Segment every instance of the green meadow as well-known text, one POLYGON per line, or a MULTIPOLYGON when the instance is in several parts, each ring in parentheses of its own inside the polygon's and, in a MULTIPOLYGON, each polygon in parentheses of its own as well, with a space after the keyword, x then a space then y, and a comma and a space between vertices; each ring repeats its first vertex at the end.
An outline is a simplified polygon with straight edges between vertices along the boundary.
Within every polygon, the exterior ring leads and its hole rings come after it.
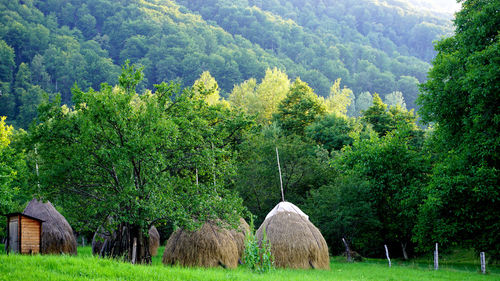
POLYGON ((254 273, 243 267, 233 270, 218 268, 210 269, 198 268, 167 267, 162 265, 161 258, 164 247, 160 247, 158 256, 154 258, 152 266, 136 265, 109 259, 101 259, 92 256, 90 247, 78 247, 78 256, 7 255, 0 251, 0 280, 141 280, 271 280, 275 281, 286 280, 311 280, 315 281, 326 280, 500 280, 500 270, 496 267, 489 268, 487 275, 479 274, 479 264, 471 261, 468 253, 452 253, 447 259, 444 255, 440 270, 436 271, 432 269, 432 265, 428 259, 422 258, 412 262, 401 262, 394 259, 392 268, 388 268, 387 264, 384 260, 370 259, 363 262, 353 263, 346 263, 342 257, 332 257, 331 262, 331 269, 327 271, 311 270, 289 270, 277 269, 265 274, 254 273))

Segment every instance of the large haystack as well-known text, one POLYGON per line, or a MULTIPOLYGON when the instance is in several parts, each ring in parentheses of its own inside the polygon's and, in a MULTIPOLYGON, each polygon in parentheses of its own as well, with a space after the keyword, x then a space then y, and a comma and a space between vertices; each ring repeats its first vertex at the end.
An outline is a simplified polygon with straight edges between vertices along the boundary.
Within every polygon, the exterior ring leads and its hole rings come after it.
POLYGON ((239 221, 240 223, 238 229, 231 229, 230 232, 237 246, 238 250, 238 254, 240 263, 242 258, 245 246, 245 238, 246 234, 250 231, 250 228, 247 222, 242 218, 241 217, 239 221))
POLYGON ((42 245, 41 254, 68 254, 77 255, 77 243, 71 227, 67 221, 53 206, 50 202, 43 203, 35 199, 33 199, 24 210, 24 214, 43 220, 42 231, 42 245))
POLYGON ((238 248, 234 239, 229 230, 219 227, 213 223, 205 223, 198 231, 191 232, 180 229, 176 230, 169 238, 166 245, 162 260, 165 265, 173 265, 178 264, 182 266, 220 267, 236 268, 238 263, 238 248))
POLYGON ((274 257, 276 266, 283 268, 299 268, 306 269, 310 268, 319 269, 330 269, 329 260, 328 247, 325 240, 319 230, 309 221, 308 216, 303 213, 298 207, 288 202, 281 202, 269 213, 265 220, 256 232, 256 237, 257 241, 262 241, 264 227, 266 231, 267 238, 271 245, 271 252, 274 257))
POLYGON ((155 226, 151 226, 148 233, 149 233, 149 250, 152 257, 157 256, 160 243, 160 235, 158 231, 155 226))

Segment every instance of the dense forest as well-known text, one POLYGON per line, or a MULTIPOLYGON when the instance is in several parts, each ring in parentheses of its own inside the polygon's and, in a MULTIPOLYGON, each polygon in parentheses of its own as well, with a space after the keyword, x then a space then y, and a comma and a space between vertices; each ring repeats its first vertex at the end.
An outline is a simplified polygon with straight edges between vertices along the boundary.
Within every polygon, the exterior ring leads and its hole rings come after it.
MULTIPOLYGON (((384 243, 405 259, 431 252, 436 241, 442 249, 467 248, 486 252, 490 260, 500 259, 500 220, 494 210, 500 209, 499 147, 500 143, 500 41, 500 1, 466 0, 453 21, 454 33, 448 19, 431 12, 418 12, 404 1, 334 0, 270 1, 182 1, 153 0, 121 1, 91 0, 1 1, 0 42, 1 115, 0 128, 0 214, 19 210, 34 196, 52 200, 80 234, 88 235, 105 222, 127 225, 136 232, 155 224, 163 234, 174 228, 196 229, 205 221, 224 221, 235 226, 241 215, 258 225, 281 198, 276 153, 279 149, 284 198, 302 208, 323 234, 333 255, 343 253, 342 237, 362 256, 382 257, 384 243)), ((6 229, 0 223, 0 238, 6 229)))
POLYGON ((177 80, 184 86, 190 85, 206 70, 217 79, 223 96, 227 96, 235 85, 252 78, 259 80, 264 77, 266 69, 278 68, 292 78, 299 77, 306 82, 320 95, 326 97, 335 81, 340 78, 342 86, 353 90, 349 115, 353 117, 366 107, 356 108, 356 99, 364 95, 377 93, 389 104, 405 104, 408 109, 414 108, 418 91, 417 84, 425 81, 431 58, 435 55, 431 42, 451 32, 449 19, 413 10, 410 6, 398 2, 382 5, 369 0, 349 1, 230 1, 119 1, 100 0, 78 1, 15 1, 1 0, 0 5, 0 48, 2 72, 1 77, 0 115, 8 116, 7 123, 26 128, 36 114, 36 106, 44 95, 60 94, 64 103, 71 104, 71 88, 75 82, 83 89, 91 88, 98 89, 101 82, 115 83, 121 65, 127 60, 143 66, 145 76, 138 88, 145 89, 165 81, 177 80), (405 100, 393 100, 396 95, 405 100))

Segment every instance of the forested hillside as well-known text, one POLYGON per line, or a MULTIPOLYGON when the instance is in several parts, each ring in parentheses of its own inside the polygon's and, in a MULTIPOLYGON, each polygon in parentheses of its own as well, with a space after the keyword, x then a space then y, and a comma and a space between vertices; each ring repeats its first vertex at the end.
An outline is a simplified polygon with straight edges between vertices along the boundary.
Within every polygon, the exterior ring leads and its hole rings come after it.
MULTIPOLYGON (((97 89, 100 83, 107 82, 114 83, 120 66, 127 60, 144 66, 145 79, 139 87, 143 89, 165 81, 178 80, 184 85, 191 85, 203 71, 208 71, 215 77, 224 95, 232 90, 234 85, 251 78, 262 79, 266 69, 276 67, 287 73, 291 78, 300 77, 320 95, 327 96, 333 83, 341 77, 341 84, 353 90, 353 100, 365 92, 378 93, 383 97, 401 91, 407 107, 414 108, 418 90, 416 84, 425 80, 430 60, 434 55, 432 41, 450 32, 449 20, 411 10, 410 6, 398 2, 379 4, 369 0, 347 1, 224 1, 218 0, 200 1, 134 0, 122 1, 98 0, 80 1, 76 0, 18 1, 0 0, 0 42, 2 95, 0 99, 0 115, 7 115, 9 122, 25 128, 36 114, 36 107, 45 93, 60 93, 64 103, 71 103, 71 88, 75 82, 83 89, 90 87, 97 89)), ((359 113, 352 101, 350 113, 359 113)))

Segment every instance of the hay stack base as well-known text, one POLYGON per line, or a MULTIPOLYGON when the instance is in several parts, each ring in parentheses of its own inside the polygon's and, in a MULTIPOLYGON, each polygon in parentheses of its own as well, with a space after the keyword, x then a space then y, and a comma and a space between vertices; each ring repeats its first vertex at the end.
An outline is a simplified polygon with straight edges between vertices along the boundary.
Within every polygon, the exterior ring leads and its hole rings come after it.
MULTIPOLYGON (((285 211, 275 212, 272 216, 268 216, 256 232, 256 239, 261 242, 263 237, 263 230, 265 227, 267 238, 271 245, 271 252, 275 260, 275 266, 280 268, 311 269, 330 269, 330 263, 327 244, 319 230, 305 217, 296 212, 285 211)), ((287 202, 281 202, 283 203, 292 204, 287 202)))
POLYGON ((239 263, 241 264, 242 259, 245 247, 245 238, 247 233, 249 233, 250 229, 250 228, 247 222, 242 218, 241 217, 239 221, 240 223, 238 229, 231 229, 230 232, 237 246, 239 259, 239 263))
POLYGON ((43 220, 44 222, 42 226, 42 241, 41 254, 68 254, 77 255, 77 243, 71 227, 67 221, 53 206, 50 202, 43 203, 35 199, 33 199, 24 210, 24 214, 43 220))
POLYGON ((160 235, 156 227, 155 226, 151 226, 148 233, 149 235, 149 250, 150 254, 152 257, 157 256, 158 252, 158 249, 160 245, 160 235))
POLYGON ((225 268, 236 268, 238 264, 238 248, 230 231, 220 227, 213 223, 205 223, 198 231, 191 232, 180 229, 176 230, 168 239, 163 256, 162 261, 165 265, 197 266, 204 267, 216 267, 221 266, 225 268))

